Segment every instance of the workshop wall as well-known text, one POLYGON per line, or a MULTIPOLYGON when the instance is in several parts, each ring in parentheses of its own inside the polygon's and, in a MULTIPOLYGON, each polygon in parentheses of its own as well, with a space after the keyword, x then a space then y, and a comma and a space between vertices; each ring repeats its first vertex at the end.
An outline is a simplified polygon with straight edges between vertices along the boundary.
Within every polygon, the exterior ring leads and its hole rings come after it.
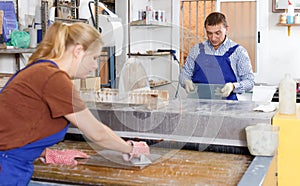
MULTIPOLYGON (((291 27, 291 36, 288 36, 287 31, 287 27, 279 26, 275 26, 278 22, 279 18, 279 13, 272 13, 272 1, 258 1, 259 11, 259 27, 261 38, 261 42, 258 46, 258 52, 257 73, 255 73, 256 81, 257 83, 261 83, 278 84, 283 77, 285 73, 290 73, 294 79, 300 79, 300 53, 297 51, 300 51, 300 27, 291 27)), ((12 72, 13 70, 12 66, 14 62, 14 56, 8 55, 0 55, 0 72, 12 72)), ((33 4, 28 5, 27 1, 23 0, 19 0, 21 9, 18 11, 23 12, 33 12, 33 4)))
POLYGON ((261 33, 261 44, 259 44, 258 58, 259 58, 257 71, 256 76, 256 82, 275 84, 278 84, 283 77, 285 73, 290 73, 292 77, 296 79, 300 79, 300 75, 299 71, 300 67, 300 27, 291 27, 291 36, 288 36, 287 27, 279 26, 275 25, 279 22, 279 13, 272 13, 272 1, 258 1, 259 5, 259 29, 261 33))

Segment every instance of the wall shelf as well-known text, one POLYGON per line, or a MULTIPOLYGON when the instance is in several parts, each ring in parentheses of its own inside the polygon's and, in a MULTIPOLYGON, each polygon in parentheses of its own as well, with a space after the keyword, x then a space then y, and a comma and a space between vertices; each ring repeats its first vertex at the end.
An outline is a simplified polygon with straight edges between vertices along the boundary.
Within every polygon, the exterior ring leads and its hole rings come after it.
POLYGON ((134 56, 142 56, 140 57, 145 56, 149 56, 147 57, 151 56, 149 57, 156 56, 164 56, 171 55, 170 52, 155 52, 151 53, 131 53, 127 55, 134 56))
POLYGON ((150 23, 146 23, 146 20, 135 20, 137 21, 133 21, 129 23, 131 27, 132 26, 146 26, 161 27, 171 27, 171 24, 167 22, 151 21, 148 22, 150 23))
POLYGON ((25 48, 27 49, 19 48, 14 48, 10 49, 0 49, 0 55, 5 54, 14 54, 15 56, 15 67, 14 65, 15 71, 19 71, 21 69, 20 64, 20 55, 23 53, 32 53, 37 49, 31 48, 25 48))
POLYGON ((291 24, 283 23, 277 23, 277 26, 284 26, 288 27, 288 36, 290 36, 290 31, 292 26, 300 26, 300 23, 291 24))
POLYGON ((173 41, 173 29, 174 31, 173 22, 173 8, 174 0, 164 0, 163 4, 161 0, 128 0, 128 15, 127 13, 128 20, 128 58, 135 58, 135 60, 142 64, 149 79, 150 80, 154 80, 153 85, 154 86, 172 82, 173 79, 177 79, 178 75, 174 68, 175 68, 172 56, 170 52, 157 52, 158 49, 162 49, 173 50, 175 47, 173 41), (165 17, 162 22, 157 19, 152 19, 148 20, 139 18, 137 13, 141 10, 146 11, 146 7, 148 3, 151 3, 152 10, 163 10, 165 13, 165 17), (161 80, 164 80, 162 84, 161 80))
POLYGON ((0 49, 0 54, 11 54, 26 53, 32 53, 37 49, 31 48, 24 48, 26 49, 20 48, 14 48, 12 49, 0 49))

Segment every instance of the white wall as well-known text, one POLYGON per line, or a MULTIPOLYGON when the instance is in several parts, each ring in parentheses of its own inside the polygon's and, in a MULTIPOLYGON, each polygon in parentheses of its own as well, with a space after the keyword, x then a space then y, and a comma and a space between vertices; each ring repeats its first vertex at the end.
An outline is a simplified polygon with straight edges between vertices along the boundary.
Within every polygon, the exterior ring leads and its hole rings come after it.
POLYGON ((279 26, 276 25, 279 19, 279 13, 272 13, 272 0, 269 1, 258 1, 259 5, 259 26, 261 33, 261 43, 259 47, 259 52, 258 71, 255 76, 256 77, 255 82, 261 83, 278 84, 283 77, 285 73, 290 73, 294 79, 300 79, 300 27, 295 26, 291 28, 291 34, 289 38, 288 36, 287 27, 279 26))

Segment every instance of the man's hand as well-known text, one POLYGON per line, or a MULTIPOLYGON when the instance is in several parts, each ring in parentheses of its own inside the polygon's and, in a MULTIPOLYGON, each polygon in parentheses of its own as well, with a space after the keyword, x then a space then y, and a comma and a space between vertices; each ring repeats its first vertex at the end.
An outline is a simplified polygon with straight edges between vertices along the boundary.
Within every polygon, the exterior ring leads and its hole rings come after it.
POLYGON ((126 142, 131 145, 132 145, 132 150, 129 154, 125 154, 124 152, 123 157, 123 158, 125 161, 129 161, 133 158, 141 158, 139 157, 143 154, 147 156, 151 155, 150 154, 150 150, 149 147, 146 142, 140 141, 142 142, 137 142, 129 140, 129 141, 126 142))
POLYGON ((42 161, 47 164, 54 164, 73 165, 77 165, 77 160, 76 162, 75 158, 90 158, 88 157, 90 156, 85 153, 78 150, 68 149, 64 150, 59 150, 46 148, 45 151, 45 158, 41 158, 42 161))
POLYGON ((185 89, 187 93, 194 91, 195 89, 193 82, 190 80, 186 80, 185 83, 185 89))
POLYGON ((233 83, 229 82, 230 83, 226 83, 222 89, 220 89, 220 95, 223 97, 228 97, 233 90, 234 90, 234 86, 233 83))

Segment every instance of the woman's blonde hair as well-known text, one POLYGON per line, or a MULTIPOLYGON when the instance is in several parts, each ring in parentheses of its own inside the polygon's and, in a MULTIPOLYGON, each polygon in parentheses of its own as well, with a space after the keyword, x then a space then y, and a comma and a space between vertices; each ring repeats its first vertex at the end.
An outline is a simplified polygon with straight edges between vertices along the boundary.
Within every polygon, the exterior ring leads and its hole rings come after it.
POLYGON ((39 45, 36 51, 30 57, 27 65, 41 59, 53 59, 51 60, 59 59, 63 56, 67 48, 72 45, 78 44, 82 45, 84 50, 86 51, 92 43, 95 50, 94 46, 98 47, 100 52, 102 48, 103 44, 100 33, 92 26, 88 24, 80 22, 69 24, 64 23, 60 22, 54 22, 49 28, 46 33, 43 39, 39 45))

